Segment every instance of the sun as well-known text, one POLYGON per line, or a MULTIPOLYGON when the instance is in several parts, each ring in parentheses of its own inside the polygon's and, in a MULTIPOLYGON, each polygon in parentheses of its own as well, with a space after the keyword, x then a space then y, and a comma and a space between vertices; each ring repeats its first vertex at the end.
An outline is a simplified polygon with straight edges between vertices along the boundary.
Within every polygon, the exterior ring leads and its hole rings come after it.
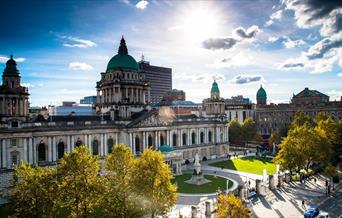
POLYGON ((201 7, 202 8, 196 8, 192 10, 185 16, 184 23, 184 30, 187 36, 196 41, 200 41, 210 37, 212 37, 216 35, 218 31, 218 25, 219 21, 218 16, 214 12, 207 9, 207 10, 201 7))

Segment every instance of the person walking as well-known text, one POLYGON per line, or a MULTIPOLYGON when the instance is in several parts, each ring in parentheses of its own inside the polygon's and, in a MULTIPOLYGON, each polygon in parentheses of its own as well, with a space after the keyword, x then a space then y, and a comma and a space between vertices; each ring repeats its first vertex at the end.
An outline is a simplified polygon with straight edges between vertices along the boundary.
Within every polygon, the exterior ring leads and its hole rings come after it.
POLYGON ((303 198, 302 203, 302 208, 305 209, 306 208, 305 205, 305 200, 303 198))

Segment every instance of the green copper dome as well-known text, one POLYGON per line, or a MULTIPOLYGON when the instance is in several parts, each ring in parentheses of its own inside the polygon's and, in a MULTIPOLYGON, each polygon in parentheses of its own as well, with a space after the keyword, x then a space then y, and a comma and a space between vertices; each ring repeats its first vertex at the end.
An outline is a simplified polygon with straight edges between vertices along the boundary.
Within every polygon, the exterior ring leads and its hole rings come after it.
POLYGON ((135 59, 131 56, 128 53, 127 47, 125 41, 123 37, 122 37, 118 51, 118 54, 111 58, 107 65, 107 70, 114 69, 120 69, 137 71, 139 70, 139 66, 135 59))
POLYGON ((161 145, 158 149, 158 151, 162 151, 160 152, 165 153, 173 151, 173 148, 168 145, 161 145))
POLYGON ((215 80, 214 83, 212 85, 211 92, 213 92, 218 93, 219 91, 218 85, 215 80))
POLYGON ((262 99, 266 100, 267 99, 267 95, 266 92, 262 86, 260 86, 259 90, 257 92, 257 97, 256 95, 257 99, 262 99))

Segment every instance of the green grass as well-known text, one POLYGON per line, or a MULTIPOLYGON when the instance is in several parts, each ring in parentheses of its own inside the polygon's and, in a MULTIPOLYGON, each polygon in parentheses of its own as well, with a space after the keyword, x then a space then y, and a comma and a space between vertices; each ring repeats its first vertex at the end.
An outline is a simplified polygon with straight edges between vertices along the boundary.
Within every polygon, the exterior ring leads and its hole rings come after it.
MULTIPOLYGON (((184 182, 187 180, 191 179, 192 174, 188 173, 189 174, 185 174, 177 176, 172 180, 172 183, 177 184, 178 189, 176 190, 180 193, 193 194, 204 194, 217 192, 218 189, 222 190, 226 190, 226 181, 227 179, 217 176, 217 177, 210 175, 204 175, 205 178, 211 181, 212 182, 201 185, 192 185, 184 182)), ((233 185, 233 182, 229 180, 228 186, 230 189, 233 185)))
POLYGON ((262 175, 263 168, 264 169, 266 169, 268 175, 269 174, 274 174, 276 171, 276 165, 269 159, 261 157, 242 157, 244 158, 240 158, 213 163, 209 164, 211 166, 222 168, 222 167, 228 169, 245 172, 262 175))

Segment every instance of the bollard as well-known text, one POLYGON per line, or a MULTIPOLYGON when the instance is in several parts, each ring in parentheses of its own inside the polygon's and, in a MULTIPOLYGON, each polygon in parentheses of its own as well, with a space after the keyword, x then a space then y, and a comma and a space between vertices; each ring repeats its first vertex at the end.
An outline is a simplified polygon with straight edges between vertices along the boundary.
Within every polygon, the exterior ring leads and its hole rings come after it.
POLYGON ((279 188, 282 187, 283 179, 283 174, 279 174, 278 177, 278 186, 279 188))
POLYGON ((207 216, 211 216, 211 206, 209 201, 206 201, 205 204, 206 209, 205 212, 206 217, 207 216))
POLYGON ((275 188, 275 180, 274 175, 269 175, 269 189, 271 189, 271 190, 275 188))
POLYGON ((195 206, 191 206, 191 218, 197 218, 197 207, 195 206))
POLYGON ((256 193, 258 194, 262 194, 262 189, 261 191, 262 185, 262 181, 258 179, 254 182, 256 182, 256 193))

